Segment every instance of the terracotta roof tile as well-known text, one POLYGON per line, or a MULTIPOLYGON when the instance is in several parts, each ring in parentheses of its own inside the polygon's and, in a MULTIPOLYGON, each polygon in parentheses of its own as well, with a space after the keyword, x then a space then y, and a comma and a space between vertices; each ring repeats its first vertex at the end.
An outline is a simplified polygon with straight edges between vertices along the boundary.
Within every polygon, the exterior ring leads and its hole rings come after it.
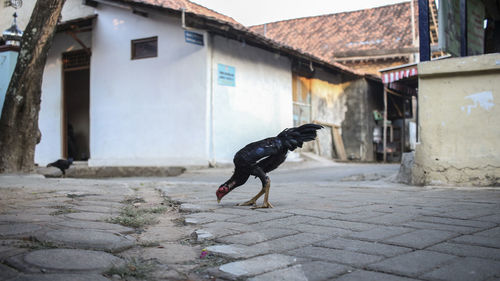
POLYGON ((230 25, 236 32, 240 33, 237 37, 245 38, 270 47, 272 49, 280 50, 293 56, 306 57, 312 61, 316 61, 329 67, 332 67, 344 72, 356 75, 363 75, 363 73, 352 69, 337 62, 324 59, 324 58, 299 47, 287 43, 279 42, 272 38, 263 36, 244 26, 232 18, 219 13, 189 1, 190 0, 110 0, 117 2, 150 6, 154 8, 162 8, 180 11, 184 9, 186 12, 191 13, 212 19, 220 23, 230 25))
POLYGON ((354 51, 379 50, 383 49, 390 50, 413 47, 412 40, 411 11, 410 2, 402 3, 364 10, 288 20, 249 27, 254 31, 279 42, 305 51, 331 62, 334 57, 340 57, 354 51))
POLYGON ((188 12, 216 19, 216 20, 230 23, 233 25, 244 27, 238 22, 230 17, 216 12, 203 6, 197 4, 187 0, 123 0, 123 2, 130 2, 144 4, 153 6, 158 7, 181 11, 183 9, 188 12))

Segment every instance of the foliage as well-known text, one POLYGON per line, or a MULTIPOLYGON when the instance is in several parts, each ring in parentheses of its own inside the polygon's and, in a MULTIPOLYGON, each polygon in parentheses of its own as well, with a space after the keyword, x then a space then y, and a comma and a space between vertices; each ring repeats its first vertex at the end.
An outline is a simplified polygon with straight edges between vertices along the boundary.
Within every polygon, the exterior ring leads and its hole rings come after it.
POLYGON ((155 264, 150 261, 146 261, 141 259, 133 258, 127 260, 126 264, 120 267, 113 267, 104 274, 107 276, 119 275, 121 279, 127 280, 128 277, 130 277, 141 280, 146 280, 151 279, 151 275, 155 268, 155 264))

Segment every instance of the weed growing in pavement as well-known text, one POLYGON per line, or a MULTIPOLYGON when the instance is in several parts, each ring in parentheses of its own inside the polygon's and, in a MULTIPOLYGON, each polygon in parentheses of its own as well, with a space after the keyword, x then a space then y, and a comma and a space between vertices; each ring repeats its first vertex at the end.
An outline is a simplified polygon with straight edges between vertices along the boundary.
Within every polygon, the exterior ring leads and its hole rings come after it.
POLYGON ((119 216, 111 218, 107 220, 108 222, 118 224, 129 227, 137 228, 141 228, 145 226, 150 225, 157 223, 157 219, 152 215, 132 206, 125 206, 122 210, 119 216))
POLYGON ((143 210, 147 213, 156 214, 162 214, 166 212, 168 208, 163 206, 161 207, 155 207, 143 210))
POLYGON ((141 197, 131 197, 126 199, 125 199, 121 201, 121 203, 126 204, 133 205, 131 204, 141 203, 145 203, 146 201, 141 197))
POLYGON ((47 241, 41 241, 37 239, 34 237, 29 237, 22 240, 26 243, 23 243, 16 245, 21 248, 27 248, 33 250, 51 249, 59 247, 57 245, 51 242, 47 241))
POLYGON ((127 260, 125 265, 118 267, 113 267, 103 274, 108 277, 115 275, 119 275, 121 279, 126 279, 131 277, 140 280, 149 280, 152 278, 152 274, 156 266, 152 261, 148 261, 138 258, 131 258, 127 260))
POLYGON ((176 218, 171 221, 174 222, 174 225, 180 227, 185 226, 188 224, 185 222, 185 218, 181 217, 182 218, 176 218))
POLYGON ((148 225, 152 225, 158 222, 154 215, 157 214, 161 214, 167 211, 167 207, 140 208, 132 206, 125 206, 122 210, 119 216, 111 218, 107 220, 108 222, 118 224, 129 227, 137 228, 141 228, 148 225))
POLYGON ((181 202, 174 200, 164 195, 160 192, 160 197, 161 195, 164 199, 162 203, 161 204, 168 207, 172 208, 174 211, 178 211, 181 204, 181 202))

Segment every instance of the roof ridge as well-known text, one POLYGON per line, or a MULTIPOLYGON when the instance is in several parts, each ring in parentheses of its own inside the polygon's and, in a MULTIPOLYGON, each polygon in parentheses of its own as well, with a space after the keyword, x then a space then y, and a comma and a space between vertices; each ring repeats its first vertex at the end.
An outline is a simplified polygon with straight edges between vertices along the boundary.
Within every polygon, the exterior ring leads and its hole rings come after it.
POLYGON ((270 49, 275 52, 303 60, 311 61, 320 65, 324 65, 328 68, 353 75, 361 76, 365 73, 350 68, 339 63, 330 61, 322 57, 301 49, 264 36, 251 30, 237 21, 228 16, 214 11, 196 3, 186 0, 107 0, 115 2, 125 2, 134 5, 141 5, 174 11, 191 13, 198 17, 213 22, 200 22, 197 27, 205 26, 205 29, 215 30, 215 34, 223 33, 223 36, 232 39, 245 42, 247 40, 260 48, 266 49, 270 49))
POLYGON ((206 7, 203 5, 197 3, 190 0, 185 0, 188 2, 192 5, 195 5, 204 9, 208 10, 212 12, 220 15, 231 19, 236 23, 241 24, 239 25, 245 26, 239 22, 232 17, 227 15, 214 10, 210 8, 206 7))
POLYGON ((302 20, 318 18, 334 16, 338 15, 347 14, 364 11, 381 9, 382 8, 387 8, 400 5, 406 4, 410 4, 412 0, 402 0, 402 2, 400 2, 393 4, 389 4, 365 9, 349 11, 345 11, 341 12, 325 14, 321 15, 312 16, 308 16, 296 18, 282 20, 271 22, 261 24, 257 25, 247 26, 250 28, 255 28, 263 26, 269 24, 274 24, 302 20))

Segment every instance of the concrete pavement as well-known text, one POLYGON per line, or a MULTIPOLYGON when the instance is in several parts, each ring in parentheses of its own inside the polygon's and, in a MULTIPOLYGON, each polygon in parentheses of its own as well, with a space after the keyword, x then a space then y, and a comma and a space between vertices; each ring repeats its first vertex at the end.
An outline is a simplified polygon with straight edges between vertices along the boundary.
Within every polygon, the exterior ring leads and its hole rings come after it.
POLYGON ((260 190, 260 182, 255 178, 230 193, 217 205, 215 195, 215 189, 231 175, 231 169, 210 169, 189 171, 179 177, 163 178, 129 178, 102 180, 60 179, 7 176, 0 176, 0 280, 343 280, 500 280, 500 190, 494 188, 418 187, 397 184, 390 181, 398 169, 397 165, 351 164, 292 164, 270 174, 272 180, 270 201, 275 208, 255 210, 234 205, 249 199, 260 190), (201 249, 207 249, 208 255, 200 259, 201 249), (169 198, 162 198, 158 190, 169 198))
POLYGON ((173 199, 181 201, 190 213, 186 215, 186 222, 195 225, 202 241, 209 240, 207 249, 211 254, 225 256, 229 262, 206 269, 207 275, 232 280, 475 280, 500 280, 500 190, 494 188, 420 187, 397 184, 390 181, 398 166, 361 164, 337 164, 323 167, 281 170, 271 174, 271 190, 270 201, 275 208, 254 210, 234 205, 251 198, 260 189, 258 180, 254 180, 238 188, 225 197, 220 205, 216 204, 214 194, 217 186, 230 176, 231 170, 220 171, 208 170, 184 174, 160 188, 173 199))
POLYGON ((188 226, 179 227, 175 221, 180 218, 176 205, 162 197, 156 188, 146 180, 123 181, 119 179, 104 180, 86 179, 46 179, 40 176, 0 176, 0 280, 94 281, 107 280, 176 280, 197 279, 189 277, 191 269, 197 266, 199 246, 180 243, 194 231, 188 226))

